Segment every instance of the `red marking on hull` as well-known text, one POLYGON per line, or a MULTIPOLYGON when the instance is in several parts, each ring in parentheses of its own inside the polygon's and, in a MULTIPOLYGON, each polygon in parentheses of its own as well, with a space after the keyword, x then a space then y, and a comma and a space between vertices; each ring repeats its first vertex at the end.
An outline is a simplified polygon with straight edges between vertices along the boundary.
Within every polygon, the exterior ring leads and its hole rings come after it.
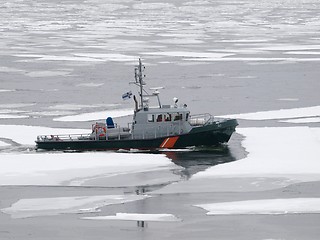
POLYGON ((165 138, 163 142, 161 143, 160 148, 173 148, 175 144, 179 137, 180 136, 174 136, 176 137, 171 137, 165 138))

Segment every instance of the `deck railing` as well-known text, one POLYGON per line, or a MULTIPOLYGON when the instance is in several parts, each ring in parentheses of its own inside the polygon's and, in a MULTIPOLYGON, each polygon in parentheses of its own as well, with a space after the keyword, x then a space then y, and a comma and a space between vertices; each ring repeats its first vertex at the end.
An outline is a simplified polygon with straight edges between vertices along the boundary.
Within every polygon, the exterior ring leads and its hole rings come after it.
POLYGON ((189 125, 196 126, 202 126, 213 122, 213 118, 214 119, 212 115, 208 113, 206 113, 202 114, 194 115, 190 116, 188 122, 191 124, 189 125))
POLYGON ((49 141, 79 141, 83 140, 83 141, 92 139, 92 138, 91 134, 67 134, 65 135, 41 135, 37 137, 37 141, 44 141, 42 142, 49 141))

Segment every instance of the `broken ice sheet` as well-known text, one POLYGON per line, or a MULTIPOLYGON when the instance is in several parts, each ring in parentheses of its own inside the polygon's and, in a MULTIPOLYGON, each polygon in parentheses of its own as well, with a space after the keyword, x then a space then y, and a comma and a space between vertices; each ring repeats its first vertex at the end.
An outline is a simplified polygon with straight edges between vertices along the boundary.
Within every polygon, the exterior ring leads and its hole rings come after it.
POLYGON ((121 204, 123 203, 141 200, 146 198, 149 196, 141 195, 103 195, 101 196, 83 196, 67 197, 45 198, 21 199, 7 208, 0 209, 2 213, 10 214, 12 218, 23 218, 41 216, 46 216, 62 214, 73 213, 80 214, 78 213, 99 212, 100 208, 108 205, 121 204))

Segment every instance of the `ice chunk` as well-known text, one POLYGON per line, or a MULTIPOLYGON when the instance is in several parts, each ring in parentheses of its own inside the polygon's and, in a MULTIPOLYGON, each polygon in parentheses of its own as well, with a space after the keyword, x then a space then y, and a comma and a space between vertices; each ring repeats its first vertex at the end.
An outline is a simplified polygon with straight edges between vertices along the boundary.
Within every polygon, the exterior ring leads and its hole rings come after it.
POLYGON ((74 186, 85 185, 86 181, 93 179, 113 177, 119 175, 147 172, 148 171, 155 171, 161 169, 167 171, 177 168, 171 161, 162 154, 123 153, 107 152, 84 152, 82 153, 39 153, 17 154, 1 154, 0 163, 0 185, 63 185, 74 186))
POLYGON ((132 109, 120 109, 118 110, 109 110, 98 112, 86 113, 77 115, 69 116, 62 117, 53 119, 55 121, 67 121, 65 122, 74 121, 91 121, 96 120, 105 119, 109 116, 114 117, 112 118, 127 116, 134 114, 132 109))
POLYGON ((216 117, 229 118, 236 118, 250 120, 261 120, 280 119, 293 118, 304 117, 308 117, 319 116, 320 114, 320 106, 315 106, 311 107, 300 108, 286 109, 282 109, 278 110, 266 111, 250 113, 234 114, 232 115, 218 116, 216 117))
POLYGON ((39 216, 54 215, 69 213, 79 213, 98 212, 101 207, 109 205, 120 204, 144 199, 148 197, 144 195, 103 195, 99 196, 81 196, 67 197, 45 198, 21 199, 7 208, 0 209, 2 213, 10 214, 12 218, 22 218, 39 216))
POLYGON ((273 199, 251 200, 244 201, 226 202, 216 203, 204 204, 194 205, 209 211, 206 215, 225 215, 248 214, 279 214, 316 213, 320 213, 320 198, 290 198, 286 199, 273 199))
POLYGON ((88 133, 92 130, 84 129, 72 129, 54 128, 35 126, 13 125, 0 125, 0 137, 11 139, 16 142, 21 144, 34 145, 34 141, 35 141, 38 135, 53 134, 57 135, 58 134, 81 134, 88 133))
POLYGON ((170 222, 181 221, 180 219, 175 216, 171 214, 147 214, 129 213, 116 213, 116 215, 114 216, 106 216, 88 217, 84 217, 81 219, 90 220, 118 220, 137 221, 151 221, 166 222, 170 222))
POLYGON ((292 123, 296 123, 300 124, 301 123, 316 123, 320 122, 320 117, 311 117, 313 118, 309 117, 311 118, 303 118, 295 119, 283 120, 279 122, 292 123))

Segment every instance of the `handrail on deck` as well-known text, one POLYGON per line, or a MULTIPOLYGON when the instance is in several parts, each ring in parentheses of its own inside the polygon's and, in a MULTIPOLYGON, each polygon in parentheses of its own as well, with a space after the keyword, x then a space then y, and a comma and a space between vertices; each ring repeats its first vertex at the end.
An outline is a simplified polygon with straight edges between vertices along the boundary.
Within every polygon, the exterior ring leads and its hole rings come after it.
POLYGON ((190 125, 195 126, 202 126, 210 123, 213 122, 213 118, 214 118, 211 114, 207 113, 202 114, 192 115, 191 115, 188 120, 188 123, 189 121, 190 125))
POLYGON ((71 141, 88 140, 92 138, 91 134, 89 133, 85 134, 74 134, 56 135, 41 135, 37 136, 37 141, 41 142, 41 141, 45 142, 46 141, 64 141, 66 140, 71 141))

